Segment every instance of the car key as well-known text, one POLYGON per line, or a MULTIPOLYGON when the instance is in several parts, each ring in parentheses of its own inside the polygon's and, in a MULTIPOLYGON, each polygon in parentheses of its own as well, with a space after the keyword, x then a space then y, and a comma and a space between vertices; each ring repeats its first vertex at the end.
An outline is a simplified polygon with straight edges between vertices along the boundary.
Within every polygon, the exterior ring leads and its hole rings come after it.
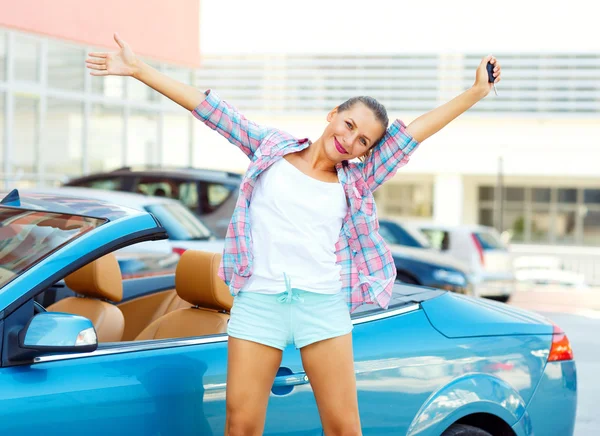
POLYGON ((486 67, 488 74, 488 81, 491 83, 493 83, 493 88, 496 96, 498 95, 497 92, 495 84, 495 79, 493 75, 493 71, 494 67, 492 63, 490 62, 488 62, 486 67))

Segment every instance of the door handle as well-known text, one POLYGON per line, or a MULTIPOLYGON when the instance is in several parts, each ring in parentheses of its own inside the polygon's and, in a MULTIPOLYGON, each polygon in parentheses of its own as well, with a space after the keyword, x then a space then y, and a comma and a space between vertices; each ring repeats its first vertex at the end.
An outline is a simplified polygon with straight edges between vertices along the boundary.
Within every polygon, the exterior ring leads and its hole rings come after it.
POLYGON ((284 387, 300 385, 308 384, 309 382, 308 376, 302 372, 301 373, 297 373, 286 375, 282 375, 276 376, 274 382, 273 387, 284 387))

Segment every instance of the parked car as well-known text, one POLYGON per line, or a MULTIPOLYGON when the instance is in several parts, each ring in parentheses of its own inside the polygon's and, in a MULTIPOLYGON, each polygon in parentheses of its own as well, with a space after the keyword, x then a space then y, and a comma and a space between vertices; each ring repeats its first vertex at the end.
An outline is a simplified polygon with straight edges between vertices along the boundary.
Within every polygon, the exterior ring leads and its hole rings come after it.
POLYGON ((221 253, 224 246, 224 239, 218 239, 202 221, 178 201, 167 198, 122 192, 117 192, 98 189, 74 187, 58 187, 56 188, 38 188, 35 192, 62 197, 78 197, 98 200, 150 213, 158 219, 163 227, 167 230, 168 239, 157 241, 149 241, 120 249, 117 253, 118 260, 124 277, 145 276, 151 274, 158 274, 174 271, 179 257, 186 249, 193 249, 221 253))
POLYGON ((379 233, 390 246, 397 270, 397 280, 404 283, 426 286, 448 290, 462 294, 473 295, 474 290, 470 278, 468 265, 443 254, 432 248, 427 238, 420 232, 395 221, 387 219, 380 219, 379 233))
POLYGON ((491 227, 479 225, 468 225, 450 226, 422 223, 414 223, 414 226, 427 236, 432 246, 440 251, 468 264, 471 272, 471 278, 474 285, 475 295, 507 302, 515 291, 516 285, 516 280, 509 248, 501 239, 497 231, 491 227))
POLYGON ((146 195, 166 197, 179 200, 195 214, 202 219, 211 230, 219 237, 224 237, 237 200, 239 186, 243 177, 239 174, 215 170, 191 168, 164 168, 144 167, 140 168, 124 167, 108 172, 102 172, 71 179, 64 186, 75 186, 138 193, 146 195))
MULTIPOLYGON (((0 203, 0 400, 0 433, 5 434, 51 434, 72 435, 113 433, 115 428, 125 434, 222 434, 224 430, 227 356, 226 326, 232 301, 226 286, 216 276, 219 254, 187 250, 182 256, 175 275, 122 281, 113 253, 119 248, 144 241, 167 238, 166 229, 149 213, 92 199, 30 193, 20 196, 14 193, 0 203), (81 298, 56 298, 55 286, 65 286, 77 292, 81 298), (123 341, 126 329, 141 326, 141 333, 123 341)), ((366 304, 352 314, 354 357, 362 426, 365 433, 417 436, 514 434, 518 436, 541 434, 573 435, 576 410, 576 367, 567 336, 546 318, 528 311, 440 290, 397 284, 388 310, 366 304)), ((265 434, 323 434, 319 414, 310 383, 304 371, 299 350, 290 347, 285 353, 271 391, 265 434)))

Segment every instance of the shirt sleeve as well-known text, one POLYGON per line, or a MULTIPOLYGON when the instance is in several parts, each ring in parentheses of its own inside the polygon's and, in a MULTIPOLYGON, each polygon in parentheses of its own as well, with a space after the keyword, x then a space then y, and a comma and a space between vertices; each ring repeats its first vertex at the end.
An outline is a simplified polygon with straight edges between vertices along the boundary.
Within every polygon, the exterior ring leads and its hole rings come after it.
POLYGON ((420 144, 406 132, 406 126, 401 120, 396 120, 390 125, 380 143, 374 147, 373 151, 369 157, 363 162, 363 176, 370 190, 374 191, 386 181, 394 175, 399 168, 408 163, 410 156, 418 146, 420 144))
POLYGON ((192 111, 193 116, 202 121, 208 126, 219 133, 231 143, 235 145, 239 148, 252 160, 255 152, 265 137, 269 130, 247 119, 234 107, 223 100, 213 91, 207 90, 205 100, 192 111))

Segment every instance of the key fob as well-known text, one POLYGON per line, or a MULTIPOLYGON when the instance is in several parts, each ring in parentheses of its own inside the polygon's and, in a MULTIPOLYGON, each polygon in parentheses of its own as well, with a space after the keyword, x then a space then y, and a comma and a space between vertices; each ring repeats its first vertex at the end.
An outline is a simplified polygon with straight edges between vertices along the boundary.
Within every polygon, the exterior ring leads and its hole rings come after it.
POLYGON ((488 62, 486 67, 488 75, 488 79, 489 83, 493 83, 495 79, 493 75, 493 73, 494 65, 490 62, 488 62))

